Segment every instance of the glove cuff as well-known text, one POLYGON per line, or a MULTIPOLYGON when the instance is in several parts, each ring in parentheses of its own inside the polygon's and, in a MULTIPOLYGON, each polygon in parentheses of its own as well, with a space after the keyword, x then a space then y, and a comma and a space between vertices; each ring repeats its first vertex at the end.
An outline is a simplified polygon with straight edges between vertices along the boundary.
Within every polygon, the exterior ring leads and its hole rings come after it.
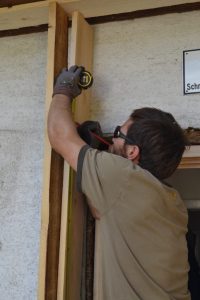
POLYGON ((53 92, 52 97, 57 94, 61 94, 66 96, 72 101, 73 100, 73 96, 70 92, 70 91, 66 89, 62 89, 60 88, 58 89, 54 88, 53 92))

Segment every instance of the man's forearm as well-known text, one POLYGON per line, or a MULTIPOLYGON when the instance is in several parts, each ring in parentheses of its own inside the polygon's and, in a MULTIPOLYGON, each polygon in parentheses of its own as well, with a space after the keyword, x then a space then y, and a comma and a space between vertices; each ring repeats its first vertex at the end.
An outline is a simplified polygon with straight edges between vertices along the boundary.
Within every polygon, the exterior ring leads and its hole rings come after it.
POLYGON ((61 136, 62 138, 66 136, 71 135, 71 132, 75 134, 76 128, 75 130, 75 125, 72 119, 71 105, 71 101, 67 96, 59 94, 58 94, 53 97, 50 107, 48 118, 48 132, 51 139, 61 136))
POLYGON ((57 78, 55 86, 54 86, 52 103, 51 103, 48 116, 48 132, 49 140, 53 149, 61 155, 70 165, 74 170, 77 170, 77 165, 80 149, 86 144, 79 136, 77 132, 75 124, 72 117, 71 105, 71 101, 79 95, 81 94, 81 89, 78 84, 80 79, 80 75, 82 71, 82 67, 73 66, 68 70, 64 68, 57 78))
POLYGON ((72 118, 71 104, 71 100, 66 96, 64 95, 58 94, 53 97, 50 107, 48 118, 48 133, 50 142, 52 146, 58 153, 62 154, 62 150, 63 146, 67 146, 67 142, 70 141, 75 140, 79 137, 76 128, 75 124, 72 118))

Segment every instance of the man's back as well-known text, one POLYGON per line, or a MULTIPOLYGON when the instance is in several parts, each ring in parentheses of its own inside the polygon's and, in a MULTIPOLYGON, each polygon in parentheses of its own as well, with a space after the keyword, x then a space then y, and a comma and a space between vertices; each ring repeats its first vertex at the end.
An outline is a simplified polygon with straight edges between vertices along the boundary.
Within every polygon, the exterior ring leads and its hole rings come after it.
POLYGON ((165 300, 169 299, 186 300, 190 299, 187 286, 188 278, 187 248, 185 236, 187 229, 187 211, 177 192, 173 189, 164 185, 147 171, 134 164, 130 161, 122 157, 104 152, 85 148, 80 155, 78 173, 81 184, 81 188, 88 198, 89 204, 97 209, 101 215, 100 220, 96 221, 95 279, 94 299, 109 300, 115 299, 120 300, 165 300))

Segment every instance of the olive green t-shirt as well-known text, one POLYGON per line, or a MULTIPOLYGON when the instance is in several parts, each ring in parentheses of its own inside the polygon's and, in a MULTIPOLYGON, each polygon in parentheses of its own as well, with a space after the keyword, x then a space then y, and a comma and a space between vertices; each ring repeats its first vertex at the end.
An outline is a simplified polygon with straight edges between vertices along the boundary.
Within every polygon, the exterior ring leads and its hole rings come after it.
POLYGON ((116 155, 84 146, 80 151, 78 164, 77 179, 79 189, 86 195, 89 205, 98 210, 100 217, 96 222, 95 261, 94 300, 190 300, 188 289, 188 257, 186 239, 187 224, 188 218, 186 208, 177 191, 163 184, 150 173, 127 159, 116 155))

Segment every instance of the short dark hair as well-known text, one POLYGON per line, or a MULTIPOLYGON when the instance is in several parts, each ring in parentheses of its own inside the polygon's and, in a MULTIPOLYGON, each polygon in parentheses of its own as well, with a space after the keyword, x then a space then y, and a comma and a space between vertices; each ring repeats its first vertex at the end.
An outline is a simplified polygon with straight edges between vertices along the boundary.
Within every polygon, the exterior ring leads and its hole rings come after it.
POLYGON ((136 145, 140 148, 140 152, 139 165, 150 172, 156 177, 161 180, 166 178, 173 174, 176 169, 181 161, 182 155, 188 142, 185 136, 183 131, 179 125, 171 114, 155 108, 145 107, 143 108, 134 110, 130 117, 134 121, 131 125, 128 130, 127 135, 128 138, 134 140, 136 145))

